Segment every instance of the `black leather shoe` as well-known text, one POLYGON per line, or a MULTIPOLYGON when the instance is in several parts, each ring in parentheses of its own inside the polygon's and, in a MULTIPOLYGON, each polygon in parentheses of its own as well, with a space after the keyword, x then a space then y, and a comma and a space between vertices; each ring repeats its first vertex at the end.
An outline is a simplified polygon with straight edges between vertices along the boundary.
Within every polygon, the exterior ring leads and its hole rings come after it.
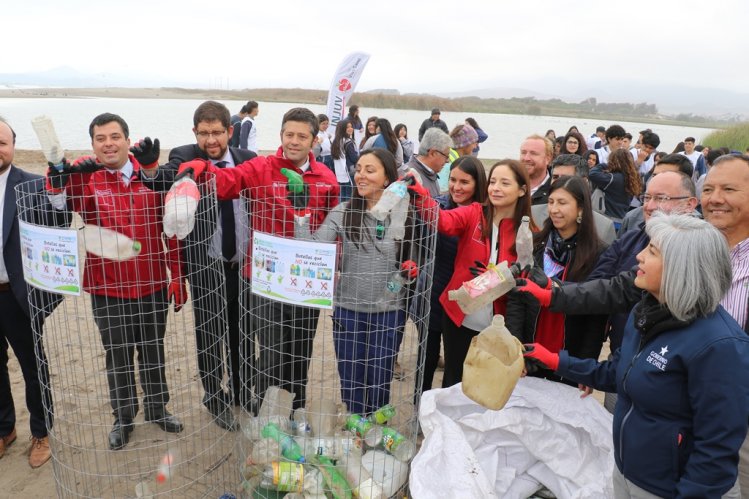
POLYGON ((238 424, 235 417, 231 410, 231 409, 228 405, 210 411, 213 416, 214 422, 220 427, 226 430, 234 432, 238 430, 238 424))
POLYGON ((156 423, 163 431, 170 433, 178 433, 182 432, 184 428, 182 423, 174 416, 165 411, 161 414, 156 414, 146 418, 146 422, 156 423))
POLYGON ((129 437, 132 432, 134 427, 131 421, 120 421, 118 418, 114 423, 113 427, 109 434, 109 446, 111 450, 119 450, 126 446, 129 440, 129 437))

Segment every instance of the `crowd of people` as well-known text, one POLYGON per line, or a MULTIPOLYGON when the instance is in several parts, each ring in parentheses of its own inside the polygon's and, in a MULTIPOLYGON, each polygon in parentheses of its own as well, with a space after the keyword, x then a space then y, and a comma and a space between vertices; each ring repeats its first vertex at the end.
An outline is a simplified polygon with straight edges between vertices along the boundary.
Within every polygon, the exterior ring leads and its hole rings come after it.
MULTIPOLYGON (((97 115, 89 128, 94 154, 48 170, 45 188, 51 212, 64 216, 76 210, 85 221, 114 229, 145 242, 145 261, 103 262, 87 254, 83 288, 91 294, 93 317, 101 334, 114 419, 108 446, 115 451, 127 445, 139 407, 135 389, 133 347, 138 350, 145 418, 168 432, 182 432, 183 424, 166 409, 169 399, 163 368, 163 333, 170 301, 178 309, 186 302, 189 281, 194 314, 199 376, 205 392, 203 403, 220 428, 237 430, 232 404, 254 412, 272 381, 295 394, 294 407, 305 407, 307 375, 318 318, 318 310, 253 296, 264 317, 245 326, 245 338, 240 338, 240 279, 248 277, 251 268, 239 268, 249 235, 236 220, 242 215, 238 199, 243 191, 263 206, 251 212, 250 227, 279 236, 342 243, 333 311, 333 337, 343 400, 349 411, 366 415, 388 402, 406 321, 421 309, 410 301, 407 286, 391 301, 381 299, 393 267, 417 281, 416 290, 431 284, 429 327, 418 328, 420 354, 425 360, 423 377, 417 376, 415 392, 431 389, 440 356, 444 352, 443 388, 462 382, 462 365, 473 337, 489 325, 494 314, 505 315, 508 329, 527 346, 528 375, 577 386, 586 395, 595 389, 606 392, 605 407, 614 414, 616 497, 740 497, 740 490, 749 491, 749 381, 733 374, 749 368, 749 214, 749 155, 700 147, 691 136, 673 154, 658 150, 660 139, 651 129, 640 131, 637 141, 619 125, 598 128, 588 137, 573 126, 558 138, 554 130, 528 136, 519 145, 517 158, 498 160, 487 171, 477 155, 488 135, 470 116, 450 130, 436 107, 418 130, 418 142, 409 138, 407 125, 373 115, 363 122, 355 105, 331 134, 328 117, 303 108, 291 108, 282 118, 279 150, 269 156, 257 156, 256 127, 257 103, 251 100, 233 118, 223 104, 207 100, 195 110, 193 124, 196 143, 172 148, 167 163, 159 164, 159 139, 130 143, 127 123, 118 115, 97 115), (189 239, 159 247, 164 192, 185 175, 201 181, 213 177, 220 211, 200 232, 212 235, 204 252, 189 239), (516 290, 467 316, 448 295, 490 263, 517 261, 516 234, 524 216, 534 232, 533 267, 517 270, 516 290), (390 218, 379 220, 371 215, 384 190, 399 179, 407 179, 411 196, 407 226, 437 231, 434 274, 418 273, 425 264, 414 230, 395 237, 390 218), (226 310, 216 311, 190 279, 214 260, 220 260, 226 279, 226 310), (287 191, 274 189, 294 175, 302 179, 307 226, 298 225, 299 208, 287 191), (602 346, 608 339, 612 355, 599 363, 602 346), (148 287, 127 279, 150 275, 148 287), (243 358, 252 365, 241 366, 237 351, 253 352, 243 358), (131 233, 135 215, 142 233, 131 233), (139 201, 137 210, 119 201, 139 201), (432 225, 428 210, 440 212, 432 225)), ((54 415, 41 412, 44 390, 39 385, 33 347, 2 324, 0 394, 0 456, 16 437, 6 364, 8 343, 23 362, 35 446, 48 449, 46 433, 54 415)), ((7 253, 13 233, 3 239, 6 272, 0 267, 0 304, 15 303, 13 314, 0 314, 0 319, 31 326, 26 295, 21 295, 7 253)), ((12 164, 14 135, 9 124, 0 121, 0 174, 23 172, 12 164)), ((56 297, 35 293, 27 299, 56 301, 56 297)))

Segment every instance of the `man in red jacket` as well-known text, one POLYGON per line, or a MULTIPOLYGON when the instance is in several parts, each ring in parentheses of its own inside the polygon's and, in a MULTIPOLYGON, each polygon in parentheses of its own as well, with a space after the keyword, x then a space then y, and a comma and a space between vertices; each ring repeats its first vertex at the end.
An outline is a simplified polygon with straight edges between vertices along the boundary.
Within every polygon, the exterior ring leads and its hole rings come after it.
POLYGON ((86 224, 112 229, 140 243, 141 251, 134 259, 107 258, 88 252, 85 259, 83 289, 90 293, 94 320, 100 332, 106 355, 107 378, 115 423, 108 437, 111 450, 121 449, 126 445, 134 428, 133 420, 139 410, 135 380, 135 349, 139 357, 139 377, 144 393, 145 420, 156 424, 167 432, 177 433, 183 430, 183 424, 166 410, 169 397, 164 368, 164 338, 169 300, 174 297, 176 312, 185 303, 186 289, 180 266, 179 249, 176 239, 167 240, 169 251, 164 252, 162 239, 163 195, 149 190, 140 181, 141 165, 129 153, 129 131, 127 123, 117 115, 106 113, 95 117, 89 128, 95 157, 81 158, 61 172, 51 166, 47 174, 47 184, 50 200, 56 209, 68 209, 78 212, 86 224))
MULTIPOLYGON (((300 208, 310 214, 310 229, 315 231, 332 208, 338 204, 340 188, 334 174, 324 164, 316 162, 311 151, 319 129, 318 117, 307 108, 293 108, 284 115, 280 137, 282 143, 275 155, 257 157, 231 168, 219 168, 202 159, 185 162, 180 166, 178 176, 192 171, 194 178, 198 179, 204 171, 210 171, 215 177, 217 196, 219 200, 237 199, 245 188, 253 199, 251 229, 284 237, 294 237, 294 215, 300 208), (296 199, 286 187, 288 174, 301 176, 304 184, 303 207, 293 205, 296 199)), ((260 349, 256 371, 255 398, 249 405, 249 410, 255 411, 268 387, 276 385, 295 394, 293 405, 297 408, 305 406, 307 375, 318 315, 318 309, 284 303, 252 294, 247 308, 259 319, 249 326, 257 336, 260 349)), ((248 278, 252 271, 251 258, 247 258, 243 272, 248 278)))

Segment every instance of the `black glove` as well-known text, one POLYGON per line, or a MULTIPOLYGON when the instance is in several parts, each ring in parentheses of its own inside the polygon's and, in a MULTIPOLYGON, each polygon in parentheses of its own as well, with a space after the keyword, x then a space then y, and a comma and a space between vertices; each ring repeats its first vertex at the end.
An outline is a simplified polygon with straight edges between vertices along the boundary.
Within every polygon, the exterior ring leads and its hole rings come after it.
POLYGON ((160 142, 158 138, 152 140, 149 136, 139 141, 129 149, 139 163, 144 167, 153 167, 153 165, 158 162, 160 154, 160 142))
POLYGON ((477 277, 487 271, 487 267, 486 266, 483 262, 476 260, 474 262, 475 266, 469 267, 469 270, 474 277, 477 277))
POLYGON ((48 162, 47 178, 49 186, 57 190, 63 190, 69 180, 70 166, 66 159, 62 158, 62 169, 59 169, 55 164, 48 162))
POLYGON ((520 265, 520 264, 516 261, 509 265, 509 269, 511 272, 514 278, 520 278, 523 270, 520 265))
POLYGON ((533 282, 541 288, 544 289, 550 289, 551 285, 551 281, 549 277, 545 274, 542 268, 538 266, 534 266, 532 267, 526 266, 523 270, 521 274, 522 277, 533 282))
POLYGON ((75 161, 68 169, 68 173, 79 173, 83 174, 88 173, 93 173, 104 168, 104 166, 97 162, 96 158, 91 156, 87 156, 75 161))
POLYGON ((534 352, 535 348, 533 344, 524 344, 524 357, 526 373, 529 374, 533 374, 539 371, 543 370, 547 370, 550 368, 548 366, 538 359, 532 356, 525 356, 526 353, 534 352))

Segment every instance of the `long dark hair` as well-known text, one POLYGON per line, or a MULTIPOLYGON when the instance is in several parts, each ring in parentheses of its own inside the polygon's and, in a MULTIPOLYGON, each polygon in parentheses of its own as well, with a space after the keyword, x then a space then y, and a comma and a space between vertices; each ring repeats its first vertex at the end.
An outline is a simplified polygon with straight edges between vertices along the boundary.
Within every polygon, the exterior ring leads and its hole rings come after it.
MULTIPOLYGON (((473 156, 462 156, 453 162, 449 171, 459 170, 471 176, 475 183, 475 190, 473 196, 473 202, 477 202, 482 204, 486 201, 488 184, 484 165, 480 160, 473 156)), ((450 195, 448 203, 451 208, 455 208, 457 205, 450 195)))
MULTIPOLYGON (((344 217, 343 222, 348 239, 352 241, 357 247, 361 247, 363 243, 372 242, 371 234, 363 229, 364 216, 367 211, 367 206, 366 201, 359 193, 357 188, 355 187, 344 213, 344 217)), ((385 175, 388 183, 392 183, 398 180, 398 174, 395 159, 392 153, 387 150, 379 148, 363 150, 359 157, 362 158, 367 155, 374 155, 380 162, 384 168, 385 175)), ((406 242, 411 240, 413 220, 409 208, 409 214, 406 221, 406 232, 403 245, 400 249, 401 254, 407 254, 410 250, 410 245, 406 246, 406 242)))
POLYGON ((632 196, 638 196, 642 189, 642 184, 632 156, 628 149, 619 149, 614 151, 609 155, 607 169, 609 173, 622 172, 624 179, 624 188, 626 193, 632 196))
POLYGON ((370 133, 369 130, 369 126, 368 128, 369 123, 375 123, 375 125, 378 118, 375 116, 371 116, 373 117, 369 117, 364 125, 364 136, 359 146, 360 148, 364 148, 363 147, 366 142, 371 136, 375 135, 375 133, 370 133))
MULTIPOLYGON (((573 256, 567 270, 567 280, 576 282, 585 280, 595 266, 602 246, 595 227, 595 221, 590 198, 591 194, 587 181, 580 177, 574 176, 561 176, 551 184, 550 195, 560 189, 564 189, 576 200, 577 204, 582 210, 581 221, 577 229, 575 246, 573 256)), ((549 216, 544 223, 542 230, 534 236, 534 242, 537 247, 547 242, 550 233, 555 229, 549 216)))
POLYGON ((347 119, 339 121, 339 122, 335 129, 335 133, 333 141, 331 145, 331 156, 335 159, 341 159, 341 157, 345 157, 342 146, 344 145, 346 139, 349 138, 346 134, 346 129, 348 124, 352 122, 347 119))
POLYGON ((380 130, 380 136, 384 139, 387 149, 395 156, 399 142, 399 141, 392 128, 390 123, 388 119, 382 118, 378 118, 376 121, 376 125, 380 130))
MULTIPOLYGON (((519 161, 511 159, 502 159, 493 165, 490 170, 487 179, 490 179, 492 174, 495 169, 501 166, 507 166, 513 173, 515 180, 521 188, 525 189, 525 195, 519 198, 516 202, 513 219, 515 229, 519 228, 524 215, 529 217, 531 230, 535 232, 539 229, 535 224, 531 212, 531 193, 529 176, 526 169, 519 161)), ((491 239, 494 214, 494 207, 488 199, 484 205, 483 211, 485 222, 482 228, 482 235, 484 239, 491 239)), ((514 252, 514 243, 512 248, 514 252)))

